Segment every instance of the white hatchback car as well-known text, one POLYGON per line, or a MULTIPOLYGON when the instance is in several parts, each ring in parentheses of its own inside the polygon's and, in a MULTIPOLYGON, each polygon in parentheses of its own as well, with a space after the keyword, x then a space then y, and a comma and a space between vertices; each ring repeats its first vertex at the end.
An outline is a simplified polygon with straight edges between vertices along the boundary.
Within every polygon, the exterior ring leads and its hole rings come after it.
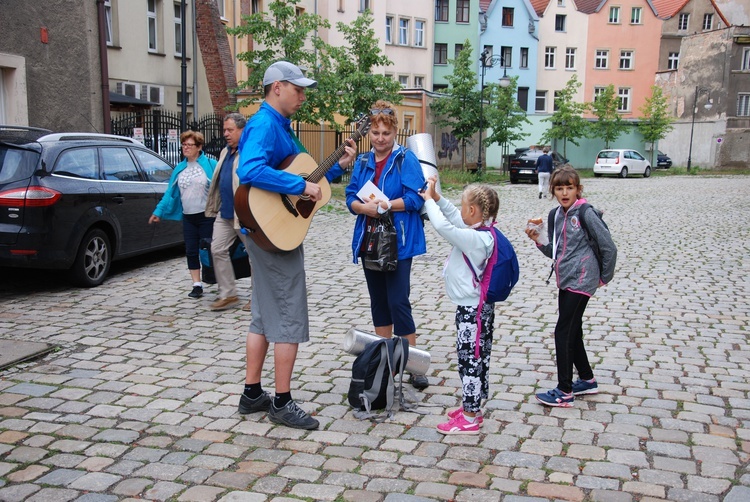
POLYGON ((617 175, 622 178, 626 178, 630 174, 639 174, 648 177, 651 175, 651 165, 639 152, 629 149, 607 149, 599 152, 592 170, 597 178, 604 174, 617 175))

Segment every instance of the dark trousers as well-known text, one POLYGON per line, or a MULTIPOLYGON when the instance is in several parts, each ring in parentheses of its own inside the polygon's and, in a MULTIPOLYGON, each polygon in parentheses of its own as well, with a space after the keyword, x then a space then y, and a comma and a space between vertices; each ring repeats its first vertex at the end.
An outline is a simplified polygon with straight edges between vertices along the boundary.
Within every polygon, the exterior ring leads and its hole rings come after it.
POLYGON ((410 278, 412 259, 398 259, 396 271, 390 272, 380 272, 367 269, 363 267, 370 297, 372 318, 375 327, 379 327, 393 325, 393 334, 397 336, 409 335, 416 331, 409 298, 410 292, 410 278))
POLYGON ((183 234, 185 242, 186 256, 189 270, 197 270, 201 269, 199 255, 199 243, 202 238, 212 238, 214 218, 209 218, 202 212, 194 214, 183 214, 183 234))
POLYGON ((580 379, 588 380, 593 378, 593 372, 588 360, 583 341, 582 319, 589 297, 585 295, 564 290, 560 290, 558 300, 559 315, 557 324, 555 328, 555 342, 558 376, 558 389, 569 394, 572 390, 573 367, 575 366, 580 379))

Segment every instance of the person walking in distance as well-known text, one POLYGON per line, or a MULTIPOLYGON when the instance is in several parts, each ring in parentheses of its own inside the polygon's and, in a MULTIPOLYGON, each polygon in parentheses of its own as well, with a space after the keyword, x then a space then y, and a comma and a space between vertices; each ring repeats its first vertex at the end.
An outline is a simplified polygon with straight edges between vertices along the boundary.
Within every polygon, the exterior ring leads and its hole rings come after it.
POLYGON ((549 147, 543 147, 543 154, 537 158, 536 165, 538 180, 539 200, 540 199, 549 191, 549 182, 551 174, 554 169, 553 161, 552 157, 548 154, 549 150, 549 147))
MULTIPOLYGON (((239 302, 234 271, 229 250, 238 236, 247 248, 246 235, 240 231, 240 225, 234 210, 234 194, 239 184, 237 170, 240 156, 238 150, 239 141, 247 121, 245 117, 238 113, 229 113, 224 120, 224 136, 228 145, 221 153, 211 183, 206 206, 206 216, 215 217, 211 247, 212 260, 220 297, 210 305, 211 310, 218 311, 227 309, 239 302)), ((250 300, 243 310, 249 310, 250 300)))
POLYGON ((180 136, 182 151, 184 158, 174 169, 165 192, 148 221, 149 224, 157 224, 162 220, 182 220, 187 262, 193 286, 188 296, 195 299, 202 297, 203 293, 201 277, 201 266, 199 256, 199 243, 201 239, 211 238, 214 219, 205 215, 205 208, 209 186, 217 162, 203 154, 204 137, 202 133, 195 131, 185 131, 180 136))
MULTIPOLYGON (((266 411, 271 422, 306 430, 317 429, 319 421, 298 406, 291 396, 291 381, 299 344, 309 340, 309 323, 303 245, 289 251, 273 252, 264 250, 252 239, 248 239, 247 248, 253 266, 252 319, 246 341, 246 370, 245 389, 240 398, 239 414, 266 411), (270 343, 274 344, 273 362, 275 386, 275 395, 273 399, 263 390, 261 382, 262 370, 270 343)), ((321 186, 293 173, 281 170, 280 166, 286 158, 301 151, 301 145, 291 129, 291 116, 304 104, 306 89, 317 87, 317 82, 304 76, 298 67, 286 61, 277 61, 264 72, 263 81, 265 101, 247 123, 239 142, 240 158, 238 174, 241 183, 267 191, 295 195, 307 195, 313 202, 323 198, 321 186)), ((354 160, 356 151, 348 145, 340 163, 346 165, 354 160)), ((341 166, 335 166, 325 175, 329 181, 343 174, 341 166)))

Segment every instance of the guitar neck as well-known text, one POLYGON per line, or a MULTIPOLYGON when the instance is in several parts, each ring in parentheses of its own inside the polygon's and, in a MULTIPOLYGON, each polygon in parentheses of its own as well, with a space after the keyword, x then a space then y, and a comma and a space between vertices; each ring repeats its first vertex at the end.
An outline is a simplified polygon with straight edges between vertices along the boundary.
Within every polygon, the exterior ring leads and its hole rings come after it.
MULTIPOLYGON (((316 183, 323 178, 330 168, 344 155, 345 151, 346 142, 343 142, 339 147, 316 168, 307 178, 307 180, 316 183)), ((355 131, 351 138, 356 143, 363 136, 359 131, 355 131)))

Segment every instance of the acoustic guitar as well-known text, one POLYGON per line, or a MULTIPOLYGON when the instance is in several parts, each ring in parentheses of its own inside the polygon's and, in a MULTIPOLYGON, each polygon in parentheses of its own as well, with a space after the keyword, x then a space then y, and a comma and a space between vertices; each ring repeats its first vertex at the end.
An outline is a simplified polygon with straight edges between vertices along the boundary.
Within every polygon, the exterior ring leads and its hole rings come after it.
MULTIPOLYGON (((241 225, 247 230, 248 234, 260 248, 270 252, 280 252, 293 250, 302 243, 309 229, 312 218, 320 207, 326 204, 331 199, 331 188, 324 174, 345 154, 346 141, 317 167, 314 159, 305 152, 287 157, 279 166, 280 170, 299 175, 308 181, 319 184, 322 191, 322 199, 313 202, 307 195, 282 194, 265 190, 242 183, 235 192, 234 208, 241 225)), ((366 134, 370 126, 369 116, 365 116, 356 123, 357 128, 351 138, 355 143, 366 134)))

